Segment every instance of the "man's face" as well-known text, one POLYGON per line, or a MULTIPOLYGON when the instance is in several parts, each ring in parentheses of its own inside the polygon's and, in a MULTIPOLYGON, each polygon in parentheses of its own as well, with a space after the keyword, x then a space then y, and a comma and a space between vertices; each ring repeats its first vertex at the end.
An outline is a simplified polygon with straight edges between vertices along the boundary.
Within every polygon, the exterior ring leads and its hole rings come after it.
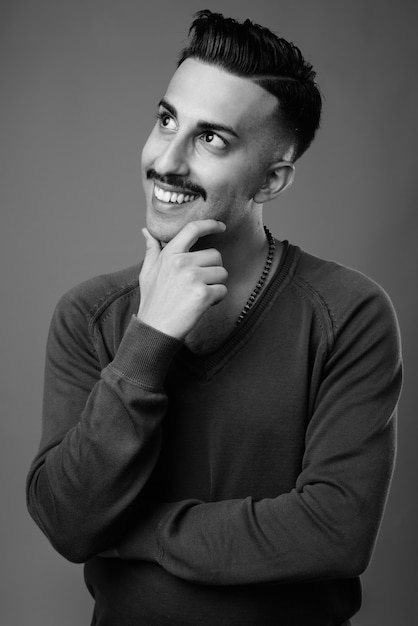
POLYGON ((274 142, 273 138, 277 105, 276 98, 248 79, 238 77, 214 66, 188 58, 176 71, 158 108, 158 119, 144 147, 142 155, 142 171, 147 211, 147 228, 159 241, 170 241, 187 222, 199 219, 214 218, 225 222, 230 233, 246 221, 251 220, 257 207, 252 198, 265 180, 267 168, 272 160, 274 142))

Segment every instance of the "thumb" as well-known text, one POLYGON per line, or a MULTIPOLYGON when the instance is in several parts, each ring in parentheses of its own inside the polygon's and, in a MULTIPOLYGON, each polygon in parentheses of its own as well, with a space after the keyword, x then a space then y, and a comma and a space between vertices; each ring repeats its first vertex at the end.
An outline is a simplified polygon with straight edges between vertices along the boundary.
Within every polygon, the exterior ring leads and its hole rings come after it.
POLYGON ((161 252, 161 246, 159 241, 152 236, 149 232, 147 228, 143 228, 142 232, 144 236, 146 244, 146 251, 143 264, 143 269, 147 270, 148 268, 152 267, 157 260, 161 252))

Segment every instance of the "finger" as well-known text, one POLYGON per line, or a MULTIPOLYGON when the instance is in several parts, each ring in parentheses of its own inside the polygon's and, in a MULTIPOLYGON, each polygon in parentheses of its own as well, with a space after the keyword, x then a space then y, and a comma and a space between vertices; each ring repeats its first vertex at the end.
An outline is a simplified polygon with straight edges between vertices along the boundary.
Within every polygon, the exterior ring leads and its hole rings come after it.
POLYGON ((190 222, 183 227, 180 231, 166 246, 165 250, 169 249, 170 252, 177 253, 188 252, 193 245, 202 237, 208 235, 221 233, 225 231, 226 227, 223 223, 213 219, 208 219, 206 220, 199 220, 190 222))
POLYGON ((222 284, 217 284, 215 285, 210 285, 207 287, 209 291, 210 297, 211 306, 218 304, 224 299, 227 294, 227 287, 222 284))
POLYGON ((228 277, 228 272, 224 267, 220 266, 215 266, 211 267, 202 267, 199 272, 199 277, 201 281, 207 285, 223 284, 227 281, 228 277))
POLYGON ((161 252, 161 246, 159 241, 152 236, 146 228, 142 228, 142 232, 144 236, 146 244, 146 251, 143 264, 143 271, 147 271, 148 268, 152 267, 158 258, 161 252))
POLYGON ((187 253, 190 260, 194 265, 202 267, 215 266, 222 266, 222 256, 220 252, 214 248, 208 248, 210 249, 205 249, 191 252, 187 253))

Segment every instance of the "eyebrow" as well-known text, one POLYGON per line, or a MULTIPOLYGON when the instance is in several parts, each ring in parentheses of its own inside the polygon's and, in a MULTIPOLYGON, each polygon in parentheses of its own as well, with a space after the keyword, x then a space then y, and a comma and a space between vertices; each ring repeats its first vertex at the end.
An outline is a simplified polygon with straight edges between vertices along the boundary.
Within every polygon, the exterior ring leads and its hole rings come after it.
MULTIPOLYGON (((223 132, 227 133, 237 138, 240 138, 233 128, 227 125, 221 124, 216 122, 212 122, 204 120, 199 120, 197 123, 197 127, 201 130, 207 130, 223 132)), ((162 107, 166 109, 170 114, 177 118, 178 114, 175 106, 171 104, 166 100, 163 97, 158 104, 158 107, 162 107)))

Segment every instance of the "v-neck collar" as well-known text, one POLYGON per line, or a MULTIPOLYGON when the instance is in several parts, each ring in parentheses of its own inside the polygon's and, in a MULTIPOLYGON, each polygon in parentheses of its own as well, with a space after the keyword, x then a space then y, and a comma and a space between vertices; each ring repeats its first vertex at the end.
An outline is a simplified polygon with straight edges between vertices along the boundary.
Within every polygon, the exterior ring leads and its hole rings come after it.
POLYGON ((213 352, 202 355, 195 354, 185 345, 178 351, 176 358, 194 372, 195 376, 205 381, 211 379, 233 356, 248 340, 253 333, 258 322, 263 316, 272 301, 277 297, 285 283, 298 248, 283 240, 284 247, 280 263, 271 280, 248 313, 240 325, 235 328, 220 347, 213 352))

